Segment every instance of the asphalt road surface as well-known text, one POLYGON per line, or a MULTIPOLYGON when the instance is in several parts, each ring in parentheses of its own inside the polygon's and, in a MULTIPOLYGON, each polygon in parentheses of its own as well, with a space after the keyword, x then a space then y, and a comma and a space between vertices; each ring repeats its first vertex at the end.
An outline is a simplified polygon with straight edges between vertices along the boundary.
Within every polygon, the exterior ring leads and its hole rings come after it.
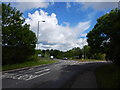
POLYGON ((3 72, 2 75, 2 88, 62 88, 66 83, 72 81, 70 80, 76 76, 74 75, 76 75, 81 71, 85 71, 85 70, 90 68, 91 67, 96 67, 102 64, 108 63, 106 62, 82 62, 82 63, 77 61, 67 60, 57 60, 60 61, 59 63, 47 65, 37 67, 33 67, 25 69, 12 71, 7 72, 3 72))

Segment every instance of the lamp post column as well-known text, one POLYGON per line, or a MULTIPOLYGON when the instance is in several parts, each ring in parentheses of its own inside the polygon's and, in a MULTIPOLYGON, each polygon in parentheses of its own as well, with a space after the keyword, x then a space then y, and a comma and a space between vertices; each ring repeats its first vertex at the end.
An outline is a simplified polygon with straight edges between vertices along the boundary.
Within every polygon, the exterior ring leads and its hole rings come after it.
POLYGON ((38 20, 38 25, 37 36, 38 41, 37 42, 37 48, 38 50, 38 46, 39 38, 39 22, 38 20))
MULTIPOLYGON (((38 41, 37 42, 37 49, 40 49, 38 48, 39 44, 38 46, 39 42, 39 23, 40 21, 38 21, 38 25, 37 36, 38 41)), ((45 22, 45 20, 41 21, 43 22, 45 22)))

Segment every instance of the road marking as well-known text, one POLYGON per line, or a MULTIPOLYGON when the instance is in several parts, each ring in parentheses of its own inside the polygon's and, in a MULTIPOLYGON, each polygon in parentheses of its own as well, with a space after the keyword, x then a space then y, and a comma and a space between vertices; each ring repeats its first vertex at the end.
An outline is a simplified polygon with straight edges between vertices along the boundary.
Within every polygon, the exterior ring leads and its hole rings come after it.
POLYGON ((51 72, 47 72, 45 73, 41 73, 43 74, 32 76, 34 77, 31 76, 27 79, 25 79, 26 81, 39 77, 49 73, 51 72))
POLYGON ((29 75, 27 74, 24 75, 17 78, 20 79, 24 79, 29 77, 29 75))
POLYGON ((31 68, 27 70, 22 70, 18 72, 23 72, 33 70, 35 68, 31 68))
POLYGON ((2 78, 6 78, 4 77, 8 78, 14 75, 15 74, 4 73, 2 76, 2 78))
POLYGON ((15 75, 11 78, 16 79, 18 79, 20 75, 21 76, 23 75, 21 74, 17 74, 19 75, 15 75))
POLYGON ((71 65, 75 65, 77 63, 71 63, 73 64, 69 64, 71 65))
POLYGON ((45 71, 49 71, 51 69, 44 69, 44 70, 36 72, 34 73, 37 74, 45 71))
MULTIPOLYGON (((40 72, 40 70, 36 72, 34 72, 31 74, 24 73, 26 74, 19 73, 21 74, 17 73, 19 74, 13 73, 4 73, 2 76, 2 78, 9 78, 21 80, 30 80, 36 78, 40 76, 42 76, 51 72, 48 72, 51 70, 47 68, 42 69, 40 72), (40 73, 42 74, 39 74, 40 73), (37 76, 37 74, 38 74, 38 75, 37 76)), ((29 72, 29 71, 28 70, 28 72, 29 72)))
MULTIPOLYGON (((34 69, 35 70, 34 68, 28 69, 29 70, 19 71, 21 73, 21 72, 25 72, 26 75, 27 73, 34 72, 34 71, 32 71, 34 69), (26 72, 25 71, 26 71, 26 72)), ((44 70, 44 69, 47 69, 47 67, 44 67, 44 68, 40 68, 40 70, 44 70)))
POLYGON ((31 68, 28 70, 33 70, 35 68, 31 68))
POLYGON ((21 70, 23 71, 18 71, 20 72, 24 72, 26 70, 21 70))

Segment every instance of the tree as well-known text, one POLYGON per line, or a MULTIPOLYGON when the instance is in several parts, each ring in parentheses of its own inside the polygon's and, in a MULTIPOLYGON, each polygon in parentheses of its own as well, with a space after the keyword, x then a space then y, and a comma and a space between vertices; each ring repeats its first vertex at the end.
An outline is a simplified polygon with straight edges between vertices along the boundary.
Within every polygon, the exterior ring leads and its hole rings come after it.
POLYGON ((3 60, 3 64, 10 64, 26 61, 29 57, 35 53, 35 47, 37 40, 35 33, 34 33, 29 29, 29 25, 25 24, 24 25, 25 20, 22 16, 22 13, 18 10, 16 8, 12 8, 9 3, 7 6, 6 4, 2 3, 2 39, 3 57, 2 56, 3 60))
POLYGON ((90 59, 91 57, 91 55, 90 46, 85 45, 82 50, 83 54, 85 55, 85 59, 90 59))
POLYGON ((71 58, 78 59, 82 57, 82 50, 78 47, 74 48, 72 48, 72 49, 67 51, 66 53, 65 51, 65 57, 71 58))
POLYGON ((92 30, 92 31, 89 32, 87 36, 88 37, 87 42, 88 40, 88 45, 91 47, 93 52, 96 53, 105 53, 106 55, 106 59, 109 59, 116 62, 116 63, 120 63, 120 47, 119 49, 120 43, 120 24, 119 26, 120 22, 120 10, 116 9, 114 9, 109 12, 111 13, 107 13, 101 17, 97 19, 97 23, 96 24, 92 30))

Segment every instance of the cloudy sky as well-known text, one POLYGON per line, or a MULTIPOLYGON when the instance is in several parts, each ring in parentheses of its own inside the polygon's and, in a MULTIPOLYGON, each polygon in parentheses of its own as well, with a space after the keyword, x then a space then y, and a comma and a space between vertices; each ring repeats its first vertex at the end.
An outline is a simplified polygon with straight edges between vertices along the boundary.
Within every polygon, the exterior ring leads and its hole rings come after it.
MULTIPOLYGON (((23 12, 23 16, 25 19, 25 23, 30 24, 30 29, 37 34, 38 26, 38 20, 39 22, 39 36, 38 45, 40 49, 56 49, 64 51, 71 49, 75 47, 79 47, 81 48, 84 46, 82 45, 87 45, 86 38, 87 33, 93 28, 96 23, 96 19, 108 12, 112 9, 117 7, 117 2, 11 2, 11 6, 14 7, 15 7, 22 12, 23 12), (46 22, 41 22, 44 20, 46 22)), ((40 0, 43 1, 45 0, 40 0)))

